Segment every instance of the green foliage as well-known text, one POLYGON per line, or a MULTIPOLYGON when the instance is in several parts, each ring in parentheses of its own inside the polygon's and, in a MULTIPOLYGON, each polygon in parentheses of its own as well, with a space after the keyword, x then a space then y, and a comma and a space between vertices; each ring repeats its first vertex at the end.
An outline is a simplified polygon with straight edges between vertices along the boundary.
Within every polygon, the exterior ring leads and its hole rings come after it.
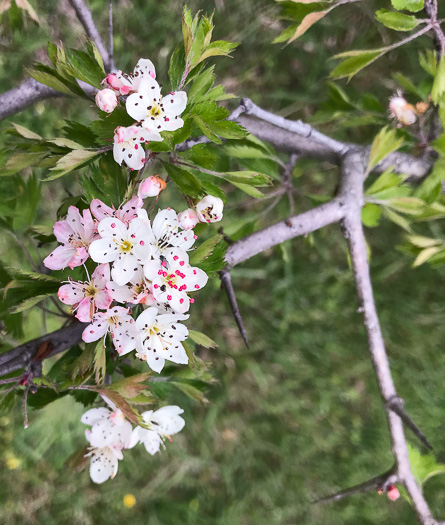
POLYGON ((377 165, 380 162, 391 153, 399 149, 403 143, 403 138, 398 138, 395 130, 386 127, 381 130, 374 140, 372 144, 368 162, 367 173, 371 172, 377 165))
POLYGON ((400 10, 407 10, 413 12, 417 12, 422 10, 424 6, 424 0, 391 0, 391 2, 394 8, 400 10))
POLYGON ((376 19, 385 26, 391 29, 398 31, 411 31, 419 24, 419 20, 413 16, 395 12, 384 9, 381 9, 376 12, 376 19))
POLYGON ((427 480, 435 476, 445 474, 445 465, 437 462, 437 461, 433 453, 421 454, 418 449, 408 445, 408 454, 412 472, 416 480, 421 486, 425 484, 427 480))

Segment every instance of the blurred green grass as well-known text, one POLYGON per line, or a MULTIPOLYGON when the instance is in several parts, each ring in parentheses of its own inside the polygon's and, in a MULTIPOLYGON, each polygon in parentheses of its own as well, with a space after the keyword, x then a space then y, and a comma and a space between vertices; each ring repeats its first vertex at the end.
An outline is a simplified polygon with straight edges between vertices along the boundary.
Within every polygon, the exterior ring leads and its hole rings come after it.
MULTIPOLYGON (((116 479, 98 487, 90 482, 87 472, 74 473, 65 466, 66 459, 85 444, 80 417, 84 408, 67 397, 40 411, 30 410, 30 427, 25 432, 18 404, 14 413, 0 418, 0 523, 7 525, 38 524, 101 524, 126 523, 160 525, 183 523, 191 525, 292 525, 415 524, 414 513, 403 499, 394 503, 374 493, 358 495, 334 504, 311 506, 311 500, 371 478, 392 466, 390 443, 346 257, 346 247, 338 227, 332 226, 305 239, 299 239, 259 256, 233 270, 232 276, 251 345, 245 349, 218 281, 212 281, 196 300, 191 326, 208 334, 221 346, 198 354, 213 366, 218 382, 207 393, 210 404, 202 407, 176 393, 167 399, 184 407, 186 426, 163 453, 151 458, 143 448, 126 451, 116 479), (127 509, 123 500, 126 494, 135 495, 136 505, 127 509)), ((221 60, 216 71, 229 90, 290 116, 310 117, 324 98, 329 55, 347 48, 355 38, 355 47, 371 46, 377 32, 372 25, 369 4, 324 21, 295 45, 282 48, 269 45, 280 29, 275 3, 262 0, 217 2, 215 36, 244 42, 233 60, 221 60)), ((426 267, 412 270, 408 258, 395 250, 401 232, 385 222, 381 228, 368 232, 376 299, 397 387, 411 415, 436 447, 440 459, 445 459, 442 437, 445 424, 443 373, 445 358, 442 346, 445 334, 443 293, 444 273, 426 267)), ((120 1, 115 9, 116 55, 119 67, 130 69, 140 55, 154 59, 160 77, 166 78, 167 58, 178 40, 182 2, 170 0, 162 2, 120 1)), ((83 39, 81 28, 72 21, 67 3, 36 1, 39 14, 50 13, 43 30, 29 25, 27 33, 15 33, 5 40, 0 70, 3 89, 11 88, 23 76, 22 65, 31 66, 34 58, 42 59, 46 39, 62 39, 75 46, 83 39)), ((11 119, 47 136, 56 136, 65 118, 79 117, 79 109, 67 101, 50 99, 11 119)), ((418 75, 408 53, 385 58, 348 88, 353 95, 365 89, 379 96, 384 105, 389 94, 388 78, 395 64, 409 74, 418 75)), ((332 191, 336 183, 334 175, 304 164, 301 177, 294 182, 302 192, 321 193, 332 191)), ((437 516, 444 516, 445 478, 439 477, 427 483, 427 496, 437 516)), ((253 212, 238 205, 242 197, 235 192, 225 214, 224 226, 247 217, 253 212)), ((41 211, 41 222, 53 220, 59 189, 44 188, 48 208, 41 211)), ((339 132, 338 138, 369 142, 373 128, 339 132)), ((100 28, 106 28, 106 2, 95 0, 90 3, 100 28)), ((28 315, 27 337, 41 333, 40 314, 34 310, 28 315)), ((261 221, 265 224, 287 214, 286 199, 261 221)), ((212 11, 214 2, 190 0, 190 7, 212 11)), ((4 240, 1 249, 13 260, 19 257, 4 240)), ((307 208, 307 202, 298 200, 297 209, 307 208)))

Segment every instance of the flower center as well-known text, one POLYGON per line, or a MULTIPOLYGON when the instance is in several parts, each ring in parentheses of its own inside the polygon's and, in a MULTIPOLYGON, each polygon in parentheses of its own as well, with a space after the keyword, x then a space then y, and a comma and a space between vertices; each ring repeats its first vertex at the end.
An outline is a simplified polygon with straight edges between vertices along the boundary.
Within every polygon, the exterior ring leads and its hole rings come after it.
POLYGON ((152 117, 156 117, 154 118, 161 116, 163 113, 163 111, 159 104, 154 103, 150 111, 149 112, 149 116, 152 117))
POLYGON ((121 252, 123 253, 127 253, 131 252, 132 247, 132 243, 128 240, 122 241, 119 247, 121 252))
POLYGON ((91 284, 85 288, 84 292, 86 297, 89 297, 94 298, 96 294, 99 291, 91 284))

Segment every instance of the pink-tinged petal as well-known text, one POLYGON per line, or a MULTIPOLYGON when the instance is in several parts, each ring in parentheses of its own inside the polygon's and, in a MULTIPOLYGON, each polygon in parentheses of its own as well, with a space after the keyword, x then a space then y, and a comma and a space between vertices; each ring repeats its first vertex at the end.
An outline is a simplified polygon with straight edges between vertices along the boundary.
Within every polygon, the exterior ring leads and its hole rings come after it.
POLYGON ((88 343, 99 340, 102 337, 107 333, 108 323, 102 319, 96 320, 85 328, 82 334, 83 341, 88 343))
POLYGON ((89 255, 89 254, 85 247, 81 246, 83 247, 76 248, 72 257, 68 265, 72 270, 75 267, 80 266, 88 259, 89 255))
MULTIPOLYGON (((120 220, 114 217, 104 218, 99 224, 98 227, 98 231, 101 237, 110 239, 117 238, 121 238, 127 235, 127 228, 125 224, 120 220)), ((100 262, 106 262, 105 260, 100 262)))
POLYGON ((189 231, 178 232, 175 238, 175 245, 185 251, 190 250, 193 245, 195 241, 194 234, 193 230, 189 231))
POLYGON ((139 170, 143 168, 145 163, 145 151, 141 144, 136 148, 127 148, 123 154, 123 159, 128 167, 134 170, 139 170))
POLYGON ((113 300, 106 290, 97 291, 94 299, 96 308, 99 309, 107 310, 109 308, 112 301, 113 300))
POLYGON ((165 361, 163 358, 152 352, 148 352, 146 361, 148 366, 154 371, 158 373, 160 373, 164 367, 165 361))
POLYGON ((84 230, 82 235, 82 239, 83 239, 85 243, 89 243, 92 241, 95 224, 90 211, 89 209, 85 209, 84 211, 83 209, 83 218, 84 230))
POLYGON ((92 279, 96 287, 102 289, 105 287, 106 283, 110 281, 110 268, 108 263, 104 263, 97 266, 95 270, 92 275, 92 279))
POLYGON ((148 75, 149 76, 153 78, 156 78, 156 72, 154 64, 148 59, 143 59, 141 58, 134 69, 134 73, 133 73, 135 77, 140 76, 144 77, 148 75))
POLYGON ((179 91, 172 94, 162 97, 163 108, 164 106, 164 112, 167 117, 174 116, 172 117, 178 116, 185 110, 187 103, 187 93, 183 91, 179 91))
POLYGON ((91 201, 90 208, 92 213, 95 218, 100 221, 108 217, 113 216, 113 210, 99 199, 94 199, 91 201))
POLYGON ((67 267, 75 253, 75 249, 69 245, 67 246, 59 246, 50 254, 44 259, 43 264, 48 268, 52 270, 61 270, 67 267))
POLYGON ((83 219, 78 209, 74 206, 69 206, 67 215, 66 220, 68 224, 76 235, 81 239, 84 229, 83 219))
POLYGON ((118 254, 116 245, 110 239, 104 238, 93 241, 89 248, 89 253, 93 261, 100 263, 106 263, 111 262, 117 258, 118 254))
POLYGON ((58 291, 58 297, 61 302, 67 305, 73 305, 79 303, 84 297, 83 288, 83 284, 75 282, 71 282, 73 283, 66 284, 60 287, 58 291))
POLYGON ((76 312, 75 316, 79 321, 84 322, 90 322, 95 312, 91 298, 87 297, 80 302, 76 312))
POLYGON ((127 302, 131 303, 135 302, 134 299, 134 293, 132 289, 131 284, 127 284, 122 286, 117 285, 114 281, 110 281, 106 286, 107 291, 111 298, 116 301, 122 303, 127 303, 127 302))
POLYGON ((103 407, 95 408, 89 410, 82 415, 81 420, 82 423, 91 426, 95 423, 101 420, 106 419, 110 416, 110 412, 107 408, 103 407))
POLYGON ((137 217, 138 211, 143 205, 143 200, 138 197, 133 197, 125 204, 120 208, 120 216, 122 221, 126 223, 130 222, 133 219, 137 217))
POLYGON ((138 262, 136 257, 128 254, 129 255, 123 255, 119 258, 114 261, 113 266, 111 273, 111 276, 114 282, 120 286, 127 284, 133 277, 138 268, 138 262))
POLYGON ((73 232, 70 226, 66 220, 64 220, 55 222, 53 229, 54 234, 58 242, 65 244, 69 242, 69 239, 73 232))
POLYGON ((184 126, 184 122, 182 118, 178 116, 165 116, 163 119, 162 125, 162 129, 165 131, 175 131, 183 127, 184 126))

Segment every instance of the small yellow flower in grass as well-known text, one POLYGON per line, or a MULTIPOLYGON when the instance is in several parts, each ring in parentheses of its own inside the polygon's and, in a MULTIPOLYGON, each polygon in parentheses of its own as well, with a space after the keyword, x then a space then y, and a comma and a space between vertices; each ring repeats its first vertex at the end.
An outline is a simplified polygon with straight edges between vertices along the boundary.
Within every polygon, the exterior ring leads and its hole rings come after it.
POLYGON ((14 456, 10 456, 6 461, 7 467, 9 470, 13 470, 17 469, 20 465, 20 460, 14 456))
POLYGON ((132 508, 136 503, 136 499, 134 495, 130 494, 126 494, 123 499, 123 503, 126 508, 132 508))

